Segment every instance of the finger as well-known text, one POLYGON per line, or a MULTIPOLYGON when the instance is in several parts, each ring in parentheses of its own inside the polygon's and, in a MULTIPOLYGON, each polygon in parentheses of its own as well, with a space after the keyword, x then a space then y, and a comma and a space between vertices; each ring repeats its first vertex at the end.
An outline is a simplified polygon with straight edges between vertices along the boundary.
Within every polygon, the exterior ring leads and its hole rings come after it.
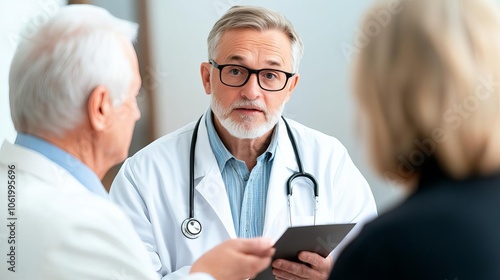
POLYGON ((278 280, 290 280, 287 278, 285 278, 278 276, 275 275, 275 279, 278 280))
POLYGON ((251 238, 249 239, 234 239, 235 242, 237 242, 237 248, 240 252, 248 254, 263 256, 272 256, 274 253, 273 243, 271 239, 267 238, 251 238))
POLYGON ((272 264, 273 268, 284 271, 297 276, 303 277, 305 278, 312 273, 312 269, 305 265, 294 262, 289 261, 282 259, 276 259, 272 264))
POLYGON ((325 260, 333 263, 333 261, 330 256, 325 259, 325 258, 316 253, 305 251, 301 251, 298 255, 299 260, 309 264, 314 268, 319 267, 323 267, 325 264, 325 260))
POLYGON ((275 279, 291 280, 298 279, 305 279, 298 276, 288 272, 281 270, 277 269, 273 269, 272 272, 275 277, 275 279))
POLYGON ((251 255, 246 255, 242 261, 240 262, 245 264, 244 269, 246 269, 248 273, 246 273, 248 278, 253 278, 259 273, 268 267, 271 263, 271 257, 262 257, 251 255))

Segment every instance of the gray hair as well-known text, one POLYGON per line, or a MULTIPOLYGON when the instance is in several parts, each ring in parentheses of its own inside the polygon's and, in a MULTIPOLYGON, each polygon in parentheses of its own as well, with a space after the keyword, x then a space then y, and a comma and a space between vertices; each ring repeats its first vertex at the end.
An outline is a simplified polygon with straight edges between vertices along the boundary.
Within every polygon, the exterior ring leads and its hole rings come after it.
POLYGON ((261 31, 273 29, 277 29, 283 32, 289 37, 292 48, 292 58, 293 72, 298 72, 300 62, 304 48, 301 40, 290 21, 283 15, 279 13, 262 7, 246 6, 234 6, 215 23, 207 39, 209 59, 216 57, 218 44, 223 34, 227 31, 237 29, 253 29, 261 31))
POLYGON ((31 37, 21 42, 17 49, 10 68, 9 85, 11 115, 16 131, 32 133, 47 132, 60 136, 66 131, 75 128, 86 116, 86 105, 89 95, 96 86, 103 85, 109 89, 114 106, 120 105, 127 95, 129 85, 132 80, 132 73, 123 46, 124 40, 135 41, 138 28, 137 24, 116 18, 104 9, 89 5, 70 5, 62 8, 31 37))

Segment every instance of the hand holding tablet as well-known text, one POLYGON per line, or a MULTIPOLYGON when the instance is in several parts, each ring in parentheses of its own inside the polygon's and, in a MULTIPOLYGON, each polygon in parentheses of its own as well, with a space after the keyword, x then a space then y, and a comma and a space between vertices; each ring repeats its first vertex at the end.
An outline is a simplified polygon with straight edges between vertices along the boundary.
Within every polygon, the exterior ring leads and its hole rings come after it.
MULTIPOLYGON (((332 224, 328 225, 305 226, 288 228, 285 232, 275 244, 276 252, 273 257, 273 261, 277 259, 283 259, 301 263, 298 259, 298 253, 302 251, 307 251, 314 252, 326 258, 330 253, 344 238, 352 229, 355 224, 332 224)), ((255 279, 260 280, 274 279, 272 272, 272 267, 269 267, 259 274, 255 279)))

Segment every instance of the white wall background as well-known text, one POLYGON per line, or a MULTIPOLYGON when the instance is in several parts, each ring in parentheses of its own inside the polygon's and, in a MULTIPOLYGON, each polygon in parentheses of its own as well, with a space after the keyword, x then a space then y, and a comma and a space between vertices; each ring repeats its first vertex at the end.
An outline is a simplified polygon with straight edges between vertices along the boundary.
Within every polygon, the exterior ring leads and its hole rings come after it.
POLYGON ((371 185, 379 210, 383 211, 401 198, 401 191, 374 175, 368 164, 362 148, 362 143, 357 134, 350 88, 350 64, 340 47, 341 43, 351 44, 354 39, 360 18, 370 0, 344 1, 316 0, 305 1, 227 0, 205 0, 175 1, 153 0, 150 6, 154 56, 156 62, 154 80, 158 84, 156 100, 157 136, 170 132, 192 121, 205 112, 209 104, 209 97, 204 94, 199 72, 199 66, 202 61, 207 61, 206 38, 215 21, 233 5, 258 5, 274 9, 286 15, 295 26, 305 45, 305 52, 300 66, 301 79, 291 100, 286 107, 284 114, 306 125, 338 138, 347 148, 353 160, 371 185))

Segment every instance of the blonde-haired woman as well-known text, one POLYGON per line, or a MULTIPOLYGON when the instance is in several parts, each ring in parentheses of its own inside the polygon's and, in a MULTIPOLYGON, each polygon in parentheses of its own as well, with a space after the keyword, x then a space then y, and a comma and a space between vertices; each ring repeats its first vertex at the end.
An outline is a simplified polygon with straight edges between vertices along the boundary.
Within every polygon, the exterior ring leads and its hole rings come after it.
POLYGON ((405 1, 377 1, 368 12, 361 26, 371 41, 360 50, 354 69, 354 88, 360 111, 360 121, 368 141, 373 165, 379 174, 391 180, 397 180, 411 191, 411 195, 401 204, 366 226, 360 234, 343 252, 334 266, 330 279, 500 279, 500 14, 496 2, 487 0, 409 0, 405 1))

